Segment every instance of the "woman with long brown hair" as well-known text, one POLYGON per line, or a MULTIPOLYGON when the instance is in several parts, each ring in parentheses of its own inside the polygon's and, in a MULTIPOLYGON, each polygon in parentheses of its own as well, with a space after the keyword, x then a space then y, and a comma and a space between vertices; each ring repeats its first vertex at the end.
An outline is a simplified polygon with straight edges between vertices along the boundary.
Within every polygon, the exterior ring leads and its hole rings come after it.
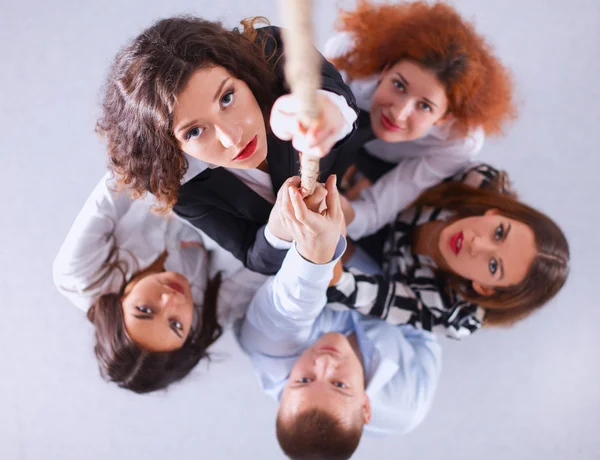
POLYGON ((353 202, 356 218, 348 223, 348 235, 356 240, 372 234, 393 221, 396 215, 417 197, 420 192, 459 172, 480 152, 485 136, 501 134, 507 122, 514 118, 513 87, 510 75, 482 36, 452 7, 441 2, 430 3, 424 1, 376 4, 365 0, 359 0, 354 10, 342 12, 339 21, 340 33, 332 37, 326 45, 325 54, 340 71, 355 95, 361 112, 358 131, 351 143, 351 148, 360 149, 356 163, 361 177, 347 195, 353 202), (383 196, 383 189, 389 190, 389 183, 395 184, 394 192, 383 196))
POLYGON ((149 196, 142 200, 134 200, 130 189, 117 190, 115 179, 107 173, 97 185, 74 222, 54 262, 53 274, 55 286, 75 305, 86 312, 95 329, 95 352, 102 376, 124 388, 140 393, 161 389, 187 375, 200 360, 208 356, 208 349, 220 336, 223 328, 242 315, 254 292, 264 282, 264 276, 246 269, 228 253, 220 248, 191 226, 172 215, 158 215, 150 209, 156 202, 149 196), (222 281, 213 273, 224 268, 222 281), (214 247, 209 255, 205 247, 214 247), (213 279, 209 281, 209 271, 213 279))
POLYGON ((317 95, 321 116, 312 126, 300 127, 299 102, 295 96, 288 94, 283 73, 284 50, 279 27, 257 27, 258 18, 242 21, 243 29, 228 30, 220 23, 195 17, 175 17, 160 20, 137 36, 118 53, 110 70, 104 92, 102 111, 96 130, 107 140, 110 167, 121 181, 141 195, 150 191, 165 209, 171 208, 230 252, 251 270, 267 274, 277 272, 286 251, 270 251, 278 242, 265 233, 265 226, 278 189, 287 178, 298 173, 300 151, 321 157, 320 169, 323 177, 336 172, 340 177, 351 162, 340 155, 340 148, 354 131, 357 114, 354 97, 333 65, 323 59, 321 70, 322 83, 317 95))
MULTIPOLYGON (((508 187, 508 175, 482 163, 456 176, 423 192, 412 206, 398 214, 395 221, 386 228, 387 234, 383 248, 382 274, 368 275, 351 269, 343 272, 328 292, 329 302, 357 309, 366 314, 376 315, 394 324, 407 323, 430 330, 442 330, 451 337, 460 338, 470 334, 483 326, 509 326, 526 317, 553 298, 565 283, 569 272, 569 247, 565 236, 557 224, 544 214, 520 202, 508 187)), ((352 208, 343 200, 344 215, 351 218, 352 208)))

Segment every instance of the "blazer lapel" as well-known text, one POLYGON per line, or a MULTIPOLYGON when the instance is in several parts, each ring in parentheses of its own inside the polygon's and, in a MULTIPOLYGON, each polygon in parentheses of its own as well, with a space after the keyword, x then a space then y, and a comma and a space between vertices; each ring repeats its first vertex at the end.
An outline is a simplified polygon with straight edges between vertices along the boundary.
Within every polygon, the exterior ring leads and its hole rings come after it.
POLYGON ((267 159, 269 170, 269 174, 272 180, 273 190, 276 195, 283 183, 290 177, 299 174, 299 155, 291 145, 291 142, 279 140, 274 134, 268 132, 267 137, 268 150, 267 159))

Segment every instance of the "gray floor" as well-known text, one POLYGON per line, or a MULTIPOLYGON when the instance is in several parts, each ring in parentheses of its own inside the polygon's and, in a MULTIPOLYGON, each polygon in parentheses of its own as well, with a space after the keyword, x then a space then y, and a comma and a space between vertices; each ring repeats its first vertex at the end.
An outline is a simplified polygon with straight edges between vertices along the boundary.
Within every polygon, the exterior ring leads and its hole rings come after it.
MULTIPOLYGON (((166 393, 140 397, 108 385, 99 378, 91 348, 91 328, 80 312, 68 304, 54 289, 51 278, 51 263, 76 213, 105 168, 104 150, 92 131, 98 112, 99 92, 108 64, 120 46, 154 19, 187 11, 233 24, 242 17, 264 14, 277 23, 274 0, 168 1, 3 1, 0 10, 0 122, 2 137, 0 179, 3 189, 0 258, 2 283, 0 409, 0 459, 24 459, 277 459, 282 458, 273 435, 275 404, 260 392, 248 363, 228 334, 217 346, 221 357, 166 393)), ((557 218, 570 238, 573 262, 570 281, 559 297, 538 314, 511 330, 486 330, 461 343, 445 341, 444 369, 437 399, 427 420, 409 436, 380 440, 363 439, 355 459, 396 458, 493 460, 546 459, 600 459, 600 408, 599 307, 594 286, 600 262, 596 235, 600 226, 594 183, 598 184, 600 128, 599 85, 600 4, 593 0, 495 0, 491 1, 459 0, 454 3, 484 31, 515 75, 521 114, 505 138, 486 143, 483 159, 509 169, 523 198, 557 218)), ((320 0, 317 42, 321 47, 331 30, 336 11, 334 0, 320 0)))

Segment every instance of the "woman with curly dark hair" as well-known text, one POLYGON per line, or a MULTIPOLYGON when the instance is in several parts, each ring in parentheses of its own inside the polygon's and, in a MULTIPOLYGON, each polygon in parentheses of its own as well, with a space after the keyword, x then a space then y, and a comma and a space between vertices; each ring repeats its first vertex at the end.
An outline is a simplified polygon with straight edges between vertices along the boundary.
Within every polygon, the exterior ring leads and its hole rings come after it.
POLYGON ((103 112, 96 129, 107 140, 110 166, 117 176, 140 195, 150 191, 166 209, 172 208, 179 215, 204 232, 252 270, 267 274, 277 272, 286 251, 272 249, 279 242, 264 230, 277 190, 287 178, 298 173, 300 150, 321 156, 321 174, 325 177, 332 173, 343 174, 352 160, 340 156, 340 147, 354 131, 357 114, 354 97, 333 65, 322 59, 322 88, 318 95, 321 117, 312 127, 301 127, 298 121, 298 100, 287 92, 282 68, 285 55, 279 29, 271 26, 255 28, 258 18, 242 21, 243 30, 228 30, 219 23, 192 17, 176 17, 158 21, 135 38, 118 53, 109 73, 104 93, 103 112))
POLYGON ((348 194, 355 210, 356 218, 348 224, 348 235, 354 239, 370 235, 394 220, 396 214, 416 198, 421 191, 460 171, 481 149, 485 135, 499 135, 506 122, 515 118, 512 82, 508 71, 496 57, 482 36, 450 6, 443 3, 411 2, 376 4, 360 0, 355 10, 341 13, 340 24, 341 33, 328 40, 325 54, 342 73, 356 97, 358 106, 366 112, 359 117, 359 129, 352 147, 362 148, 356 166, 363 176, 353 181, 356 185, 348 194), (383 189, 390 190, 386 183, 396 184, 392 192, 382 197, 383 189))
POLYGON ((86 312, 95 329, 95 352, 102 376, 124 388, 140 393, 161 389, 187 375, 200 360, 208 356, 208 349, 220 336, 223 328, 242 316, 254 292, 264 282, 265 276, 246 270, 233 256, 202 236, 197 230, 172 215, 159 215, 151 211, 154 201, 149 195, 146 199, 133 200, 130 189, 117 190, 115 180, 108 173, 97 185, 74 222, 54 262, 53 277, 58 290, 78 307, 86 312), (214 272, 222 268, 227 271, 208 282, 209 271, 214 272), (214 246, 209 258, 206 247, 214 246))

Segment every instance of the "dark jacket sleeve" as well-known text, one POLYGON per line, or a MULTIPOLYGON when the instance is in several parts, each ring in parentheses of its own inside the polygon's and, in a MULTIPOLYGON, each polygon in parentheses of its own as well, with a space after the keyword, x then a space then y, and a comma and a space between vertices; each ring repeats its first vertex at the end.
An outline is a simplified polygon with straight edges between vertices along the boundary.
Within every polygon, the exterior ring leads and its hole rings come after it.
POLYGON ((266 240, 264 234, 265 224, 268 220, 271 205, 255 194, 228 172, 217 169, 212 173, 208 171, 196 177, 181 187, 178 200, 173 209, 177 214, 205 233, 222 247, 230 252, 250 270, 267 275, 275 274, 279 269, 287 251, 273 248, 266 240), (225 191, 231 193, 228 197, 220 192, 225 191))
POLYGON ((174 209, 176 213, 201 230, 225 249, 230 252, 243 263, 245 267, 253 271, 267 275, 275 274, 280 268, 287 251, 273 248, 266 240, 264 234, 265 226, 243 218, 238 218, 227 212, 216 208, 206 209, 204 213, 198 213, 199 209, 194 209, 193 215, 184 215, 187 206, 176 206, 174 209))
MULTIPOLYGON (((344 138, 337 142, 327 156, 320 160, 320 180, 325 181, 330 174, 337 174, 339 179, 354 161, 356 154, 356 149, 342 149, 346 143, 351 142, 357 128, 357 121, 355 121, 351 132, 344 138)), ((285 82, 284 65, 285 54, 281 34, 281 29, 274 26, 259 29, 258 37, 263 43, 264 52, 273 66, 280 83, 281 94, 289 93, 290 89, 285 82)), ((350 88, 346 85, 337 69, 319 53, 321 60, 321 89, 343 96, 348 104, 358 115, 359 111, 355 98, 350 88)))

